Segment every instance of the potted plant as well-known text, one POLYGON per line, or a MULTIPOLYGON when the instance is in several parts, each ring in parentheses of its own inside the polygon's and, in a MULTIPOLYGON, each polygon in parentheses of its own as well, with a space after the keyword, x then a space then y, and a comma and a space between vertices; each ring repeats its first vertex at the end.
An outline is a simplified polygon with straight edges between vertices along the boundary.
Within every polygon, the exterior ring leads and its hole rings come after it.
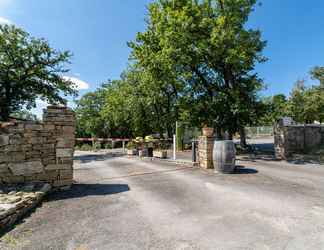
POLYGON ((131 141, 131 143, 130 141, 127 145, 127 155, 130 156, 137 155, 136 143, 135 145, 135 143, 131 141))
POLYGON ((157 158, 166 159, 167 157, 167 149, 168 149, 167 145, 163 143, 159 143, 156 149, 154 149, 153 153, 153 157, 157 158))
POLYGON ((150 136, 146 136, 145 139, 145 146, 146 146, 148 151, 147 154, 148 157, 153 157, 153 153, 154 143, 156 141, 152 135, 148 135, 150 136))
POLYGON ((145 157, 147 156, 147 152, 148 152, 147 148, 145 144, 145 139, 144 141, 143 137, 136 137, 135 141, 137 145, 138 151, 138 155, 141 157, 145 157))
POLYGON ((144 148, 140 149, 138 152, 139 157, 147 157, 148 155, 148 150, 145 146, 144 148))

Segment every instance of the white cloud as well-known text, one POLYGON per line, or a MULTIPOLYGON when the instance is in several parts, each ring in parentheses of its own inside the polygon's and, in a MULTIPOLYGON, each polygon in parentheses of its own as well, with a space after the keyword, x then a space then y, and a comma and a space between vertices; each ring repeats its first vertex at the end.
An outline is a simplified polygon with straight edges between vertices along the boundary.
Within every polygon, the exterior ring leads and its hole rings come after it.
POLYGON ((76 86, 76 89, 79 90, 84 90, 89 89, 89 84, 75 77, 63 76, 63 79, 73 82, 76 86))
POLYGON ((13 23, 9 20, 5 18, 1 17, 0 18, 0 24, 11 24, 13 23))

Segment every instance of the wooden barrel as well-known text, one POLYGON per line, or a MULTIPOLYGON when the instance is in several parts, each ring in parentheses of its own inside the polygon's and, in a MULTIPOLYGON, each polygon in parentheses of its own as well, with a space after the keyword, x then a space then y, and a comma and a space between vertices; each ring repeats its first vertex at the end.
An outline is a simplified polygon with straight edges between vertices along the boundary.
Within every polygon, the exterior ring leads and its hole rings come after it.
POLYGON ((213 155, 213 161, 214 167, 216 172, 229 173, 230 173, 234 172, 235 168, 235 154, 236 156, 235 147, 233 141, 229 140, 224 140, 226 141, 216 141, 214 142, 213 155))

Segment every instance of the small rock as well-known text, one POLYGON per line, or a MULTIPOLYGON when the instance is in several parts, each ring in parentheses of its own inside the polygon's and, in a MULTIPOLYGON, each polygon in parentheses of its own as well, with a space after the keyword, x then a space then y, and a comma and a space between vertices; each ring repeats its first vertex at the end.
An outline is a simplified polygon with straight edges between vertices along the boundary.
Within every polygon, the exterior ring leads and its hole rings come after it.
POLYGON ((35 199, 36 197, 35 193, 25 193, 23 197, 25 198, 23 199, 35 199))
POLYGON ((0 204, 0 209, 3 209, 5 213, 8 213, 9 214, 14 212, 15 210, 15 205, 13 204, 0 204))
POLYGON ((15 196, 19 196, 20 197, 24 196, 24 192, 20 191, 16 193, 15 196))
POLYGON ((7 194, 9 195, 14 195, 18 192, 16 191, 12 191, 7 194))
POLYGON ((21 201, 21 197, 8 197, 7 202, 7 204, 13 204, 18 202, 21 201))
POLYGON ((7 197, 0 197, 0 204, 6 204, 7 202, 7 197))

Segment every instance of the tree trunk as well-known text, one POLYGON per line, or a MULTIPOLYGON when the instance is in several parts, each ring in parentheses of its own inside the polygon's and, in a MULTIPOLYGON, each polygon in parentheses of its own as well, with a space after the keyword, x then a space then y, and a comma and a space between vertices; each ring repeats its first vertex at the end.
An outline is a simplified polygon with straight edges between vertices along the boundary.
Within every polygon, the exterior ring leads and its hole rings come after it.
POLYGON ((242 147, 246 147, 247 146, 246 137, 245 129, 244 127, 240 127, 239 129, 240 139, 240 144, 242 147))
POLYGON ((11 91, 10 84, 6 83, 4 86, 4 94, 5 95, 1 96, 0 107, 0 120, 4 121, 8 121, 12 110, 11 101, 11 91))
POLYGON ((8 121, 10 116, 10 108, 7 106, 2 106, 0 109, 0 121, 8 121))

